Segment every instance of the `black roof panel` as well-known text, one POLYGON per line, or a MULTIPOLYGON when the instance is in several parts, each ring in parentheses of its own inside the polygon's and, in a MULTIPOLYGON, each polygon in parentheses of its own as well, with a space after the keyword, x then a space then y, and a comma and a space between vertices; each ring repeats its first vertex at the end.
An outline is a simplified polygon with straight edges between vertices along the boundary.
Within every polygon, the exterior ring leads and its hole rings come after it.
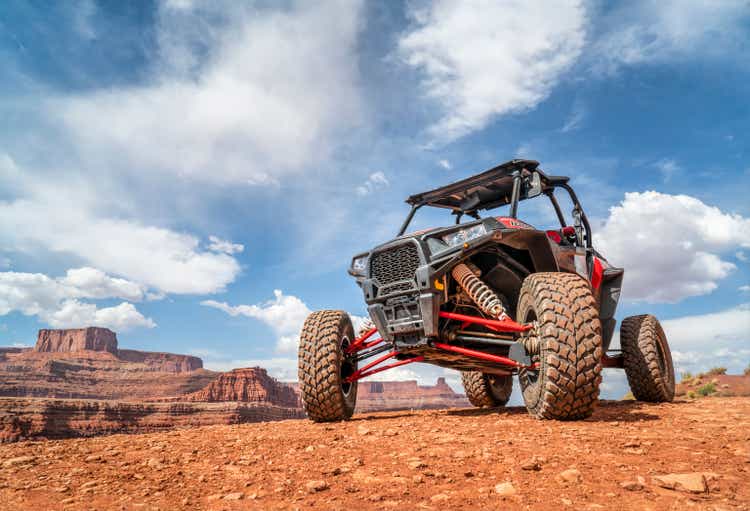
POLYGON ((451 209, 455 211, 467 212, 493 208, 508 204, 511 200, 513 181, 512 174, 518 170, 527 175, 535 170, 539 171, 544 187, 549 186, 553 180, 557 182, 566 182, 568 178, 547 176, 538 169, 539 162, 531 160, 514 159, 476 175, 433 190, 410 196, 406 201, 409 205, 416 206, 426 205, 451 209))

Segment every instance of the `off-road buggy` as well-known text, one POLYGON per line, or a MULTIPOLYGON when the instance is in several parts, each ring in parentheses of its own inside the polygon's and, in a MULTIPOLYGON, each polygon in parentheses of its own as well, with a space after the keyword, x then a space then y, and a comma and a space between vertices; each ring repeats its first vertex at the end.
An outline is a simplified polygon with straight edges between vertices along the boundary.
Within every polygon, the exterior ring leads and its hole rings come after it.
POLYGON ((567 177, 546 175, 532 160, 512 160, 475 176, 406 199, 411 209, 396 238, 353 258, 349 271, 363 291, 371 323, 356 334, 347 312, 334 310, 312 312, 303 325, 299 348, 299 377, 302 400, 308 416, 316 422, 349 419, 355 407, 358 380, 383 370, 420 361, 461 371, 464 388, 471 403, 478 407, 506 405, 512 390, 512 376, 517 373, 527 409, 536 418, 569 420, 589 417, 597 403, 602 367, 624 368, 635 399, 653 402, 672 401, 674 393, 674 371, 666 337, 657 319, 649 314, 624 318, 620 327, 620 350, 609 350, 616 322, 614 318, 624 271, 611 265, 593 248, 591 226, 567 177), (546 196, 561 226, 552 230, 539 230, 517 218, 519 201, 546 196), (456 216, 455 225, 404 234, 417 211, 425 205, 448 209, 456 216), (566 191, 573 206, 572 225, 568 224, 554 192, 566 191), (507 206, 507 216, 479 217, 479 212, 507 206), (467 216, 473 220, 460 223, 467 216))

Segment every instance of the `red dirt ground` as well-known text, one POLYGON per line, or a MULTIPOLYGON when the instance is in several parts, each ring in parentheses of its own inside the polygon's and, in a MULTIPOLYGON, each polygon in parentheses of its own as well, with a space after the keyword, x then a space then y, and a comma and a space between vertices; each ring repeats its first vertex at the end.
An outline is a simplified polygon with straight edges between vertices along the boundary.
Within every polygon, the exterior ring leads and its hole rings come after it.
POLYGON ((400 509, 556 509, 721 510, 750 509, 750 398, 710 398, 659 405, 625 402, 603 402, 592 418, 581 422, 534 421, 522 408, 486 411, 473 409, 362 414, 345 423, 317 424, 304 420, 183 429, 169 432, 0 445, 0 509, 163 509, 265 509, 400 509), (705 486, 694 493, 659 482, 658 476, 669 474, 693 474, 690 478, 705 486))

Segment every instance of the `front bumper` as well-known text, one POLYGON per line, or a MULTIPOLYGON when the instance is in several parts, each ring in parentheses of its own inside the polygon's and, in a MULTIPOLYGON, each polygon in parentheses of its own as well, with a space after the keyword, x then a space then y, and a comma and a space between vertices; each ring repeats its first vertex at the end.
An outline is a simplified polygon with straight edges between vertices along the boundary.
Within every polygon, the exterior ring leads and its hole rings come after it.
POLYGON ((368 313, 384 340, 394 342, 397 338, 410 339, 409 344, 438 335, 438 311, 443 302, 443 292, 436 287, 434 271, 428 263, 427 247, 417 239, 399 240, 379 248, 371 254, 367 277, 362 280, 362 287, 368 307, 368 313))

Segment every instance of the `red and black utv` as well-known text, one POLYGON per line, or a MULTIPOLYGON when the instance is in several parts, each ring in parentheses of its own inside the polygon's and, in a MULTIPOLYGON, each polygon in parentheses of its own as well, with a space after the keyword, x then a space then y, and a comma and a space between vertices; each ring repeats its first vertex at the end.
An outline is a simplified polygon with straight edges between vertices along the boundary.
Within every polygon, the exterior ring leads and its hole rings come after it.
POLYGON ((518 375, 526 408, 535 417, 549 419, 580 419, 589 416, 597 404, 602 367, 624 367, 635 398, 646 401, 671 401, 674 394, 674 372, 668 343, 658 320, 650 315, 627 317, 620 326, 620 351, 607 355, 616 323, 614 318, 624 271, 612 266, 593 247, 591 226, 567 177, 546 175, 532 160, 513 160, 475 176, 406 199, 411 209, 396 238, 353 258, 349 271, 362 289, 371 321, 356 334, 347 312, 330 310, 312 312, 303 325, 299 348, 299 382, 305 410, 313 421, 335 421, 350 418, 355 406, 358 380, 384 370, 418 361, 459 370, 468 397, 475 406, 503 406, 511 395, 513 374, 518 375), (516 218, 520 201, 544 196, 549 200, 560 224, 559 230, 539 230, 516 218), (456 217, 455 225, 404 234, 416 212, 425 206, 449 209, 456 217), (566 192, 573 205, 572 225, 568 225, 555 195, 566 192), (480 216, 480 212, 507 207, 507 216, 480 216))

